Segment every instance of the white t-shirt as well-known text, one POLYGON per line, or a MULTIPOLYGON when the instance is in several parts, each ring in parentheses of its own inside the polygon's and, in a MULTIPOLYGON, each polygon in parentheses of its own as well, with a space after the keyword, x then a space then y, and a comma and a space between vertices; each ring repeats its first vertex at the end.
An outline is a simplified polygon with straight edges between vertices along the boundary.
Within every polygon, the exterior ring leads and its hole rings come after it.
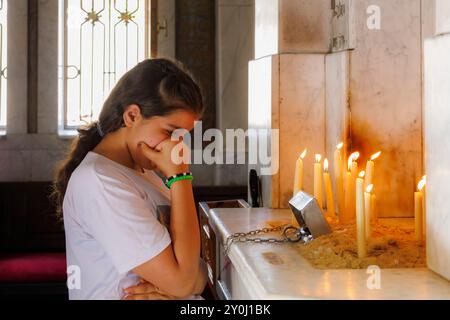
MULTIPOLYGON (((152 171, 148 171, 144 174, 120 164, 102 155, 89 151, 78 167, 73 172, 69 181, 63 203, 63 211, 66 240, 66 253, 67 265, 73 273, 68 273, 69 299, 121 299, 124 295, 123 289, 138 283, 139 277, 132 273, 132 269, 153 258, 163 251, 171 242, 170 235, 166 227, 159 222, 156 215, 157 205, 170 205, 170 194, 159 177, 152 171)), ((185 299, 203 299, 199 296, 190 296, 185 299)))

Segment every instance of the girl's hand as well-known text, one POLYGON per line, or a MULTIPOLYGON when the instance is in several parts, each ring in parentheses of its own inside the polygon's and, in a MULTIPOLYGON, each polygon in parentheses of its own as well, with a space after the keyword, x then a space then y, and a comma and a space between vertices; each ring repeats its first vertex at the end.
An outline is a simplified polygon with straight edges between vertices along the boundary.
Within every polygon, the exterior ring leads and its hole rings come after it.
POLYGON ((130 287, 125 289, 124 290, 126 294, 121 300, 176 300, 177 298, 166 293, 162 291, 158 288, 152 284, 148 282, 143 279, 141 279, 139 284, 130 287))
POLYGON ((189 154, 188 155, 189 150, 186 144, 182 141, 171 141, 170 139, 166 139, 159 144, 155 149, 150 148, 146 143, 142 142, 139 143, 138 146, 143 154, 167 177, 180 173, 189 171, 189 165, 180 160, 185 159, 190 159, 189 154))

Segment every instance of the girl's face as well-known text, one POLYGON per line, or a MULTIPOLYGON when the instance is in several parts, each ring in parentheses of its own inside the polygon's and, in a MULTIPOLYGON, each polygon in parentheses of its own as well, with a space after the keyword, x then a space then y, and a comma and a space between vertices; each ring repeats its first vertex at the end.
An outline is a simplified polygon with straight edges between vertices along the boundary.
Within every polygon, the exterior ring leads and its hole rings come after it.
MULTIPOLYGON (((177 110, 166 116, 156 116, 149 119, 144 119, 140 113, 140 109, 136 106, 134 121, 133 125, 130 126, 130 131, 127 135, 127 144, 131 155, 135 163, 141 167, 148 170, 156 169, 151 161, 143 155, 138 146, 138 142, 144 142, 151 148, 159 151, 158 147, 161 142, 167 139, 171 139, 172 132, 177 129, 183 129, 190 131, 194 128, 194 122, 199 118, 192 112, 182 109, 177 110)), ((127 110, 125 118, 134 116, 127 113, 132 110, 127 110)))

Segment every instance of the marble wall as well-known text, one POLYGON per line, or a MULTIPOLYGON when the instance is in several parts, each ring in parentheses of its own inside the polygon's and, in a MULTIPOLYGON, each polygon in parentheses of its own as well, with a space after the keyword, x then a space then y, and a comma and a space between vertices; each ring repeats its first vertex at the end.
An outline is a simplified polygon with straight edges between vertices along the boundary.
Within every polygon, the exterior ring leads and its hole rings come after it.
MULTIPOLYGON (((292 55, 308 57, 312 54, 322 61, 310 63, 311 68, 303 69, 294 65, 284 71, 280 62, 280 79, 286 79, 287 87, 281 80, 279 90, 280 102, 272 107, 279 108, 282 132, 291 128, 301 137, 304 129, 297 122, 309 118, 312 114, 324 116, 315 119, 325 132, 319 130, 317 135, 324 138, 310 149, 326 150, 326 156, 331 160, 336 143, 343 141, 346 147, 345 154, 360 150, 362 156, 359 161, 361 170, 365 167, 366 160, 374 153, 381 150, 383 155, 376 161, 375 190, 378 200, 379 216, 407 217, 413 214, 413 192, 418 179, 424 174, 422 156, 422 29, 431 28, 431 21, 424 27, 421 17, 423 3, 419 0, 377 0, 345 1, 352 4, 351 12, 355 15, 349 18, 355 25, 348 28, 354 31, 354 50, 332 53, 324 34, 330 30, 331 23, 326 13, 309 20, 316 12, 332 12, 321 2, 303 2, 275 1, 268 4, 263 0, 256 0, 255 56, 266 54, 280 55, 281 62, 285 49, 292 55), (367 26, 367 8, 372 5, 379 6, 381 15, 381 28, 373 30, 367 26), (307 27, 296 29, 296 25, 313 25, 318 31, 316 40, 323 45, 314 47, 314 41, 302 42, 309 32, 307 27), (318 76, 322 78, 322 97, 307 86, 314 83, 318 76), (267 31, 268 27, 274 29, 278 37, 278 46, 269 50, 264 46, 272 42, 271 35, 275 32, 267 31), (302 103, 311 104, 311 113, 297 113, 302 103), (273 8, 275 2, 278 20, 268 14, 273 8), (291 28, 283 28, 283 21, 290 21, 291 28), (316 49, 314 53, 306 51, 304 46, 316 49), (268 33, 268 39, 263 39, 259 34, 268 33), (283 111, 288 115, 283 123, 283 111), (309 101, 303 98, 310 94, 309 101), (287 43, 293 44, 290 48, 287 43)), ((295 159, 304 146, 293 134, 284 140, 281 132, 281 166, 281 180, 286 187, 280 186, 280 207, 286 207, 293 179, 295 159), (286 149, 288 144, 295 150, 291 152, 286 149), (291 173, 284 174, 283 169, 291 173)), ((310 171, 305 176, 306 191, 311 188, 310 171)), ((309 162, 314 157, 311 152, 309 162)), ((433 20, 430 14, 429 21, 433 20)))
POLYGON ((413 216, 413 192, 418 181, 424 173, 422 163, 422 127, 421 22, 421 0, 363 0, 355 1, 356 29, 356 49, 350 52, 350 74, 351 142, 349 149, 361 151, 362 156, 358 162, 363 165, 371 154, 381 150, 383 155, 376 161, 376 173, 374 177, 375 192, 377 196, 380 216, 386 217, 393 216, 400 217, 413 216), (370 30, 366 25, 367 17, 366 10, 369 5, 379 5, 381 12, 381 30, 370 30))
POLYGON ((304 188, 308 193, 313 193, 313 169, 314 154, 321 154, 324 158, 325 154, 326 133, 325 128, 326 117, 325 110, 325 54, 281 54, 279 58, 279 83, 280 142, 280 205, 285 208, 292 195, 295 163, 304 148, 308 148, 308 155, 304 161, 304 188))

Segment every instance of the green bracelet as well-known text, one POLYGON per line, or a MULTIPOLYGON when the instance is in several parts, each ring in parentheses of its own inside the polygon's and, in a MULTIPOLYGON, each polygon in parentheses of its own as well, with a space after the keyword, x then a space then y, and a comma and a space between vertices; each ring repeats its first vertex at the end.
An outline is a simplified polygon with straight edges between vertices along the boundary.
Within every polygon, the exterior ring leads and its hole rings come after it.
POLYGON ((192 174, 188 174, 190 175, 186 175, 178 176, 170 180, 166 183, 166 186, 170 189, 172 184, 177 181, 186 180, 193 180, 193 178, 192 174))

